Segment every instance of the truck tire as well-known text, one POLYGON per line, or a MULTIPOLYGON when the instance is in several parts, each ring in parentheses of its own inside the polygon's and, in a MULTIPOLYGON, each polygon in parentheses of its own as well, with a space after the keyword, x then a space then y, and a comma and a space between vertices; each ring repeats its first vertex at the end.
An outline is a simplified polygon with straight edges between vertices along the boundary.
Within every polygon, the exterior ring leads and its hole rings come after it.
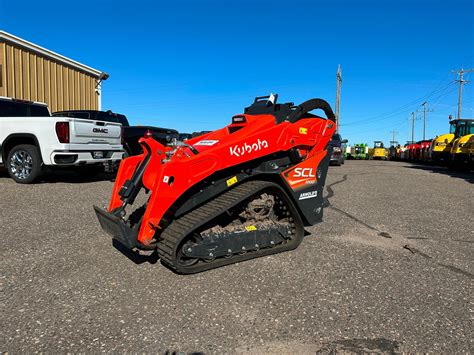
POLYGON ((13 147, 10 151, 5 165, 11 178, 18 183, 28 184, 33 183, 36 178, 41 174, 43 164, 39 149, 35 145, 22 144, 13 147))

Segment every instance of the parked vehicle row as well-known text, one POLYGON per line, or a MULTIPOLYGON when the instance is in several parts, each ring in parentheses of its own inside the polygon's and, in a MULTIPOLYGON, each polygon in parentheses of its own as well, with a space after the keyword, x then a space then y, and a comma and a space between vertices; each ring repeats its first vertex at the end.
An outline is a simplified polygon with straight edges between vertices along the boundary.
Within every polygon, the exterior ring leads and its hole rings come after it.
POLYGON ((72 117, 97 120, 101 121, 118 123, 122 125, 123 146, 126 156, 138 155, 143 152, 138 140, 145 135, 145 133, 151 134, 152 137, 163 145, 170 143, 172 139, 179 139, 179 132, 173 129, 162 128, 151 126, 130 126, 130 125, 126 116, 122 114, 118 114, 111 111, 75 110, 71 110, 69 111, 62 111, 53 113, 53 116, 62 117, 72 117))
POLYGON ((445 165, 451 168, 474 169, 474 119, 455 119, 450 121, 450 132, 438 136, 433 139, 409 143, 402 147, 397 145, 395 155, 390 157, 393 159, 426 162, 431 162, 438 165, 445 165))
POLYGON ((86 110, 64 111, 51 114, 47 105, 43 103, 0 97, 0 166, 4 166, 13 180, 19 183, 33 183, 44 171, 62 168, 73 169, 77 172, 91 174, 100 172, 104 170, 104 165, 113 166, 123 159, 124 155, 136 155, 142 152, 138 141, 146 133, 165 145, 173 139, 177 140, 179 135, 176 130, 146 126, 130 126, 126 117, 112 112, 86 110))
POLYGON ((345 155, 346 159, 352 159, 363 160, 361 159, 368 160, 366 159, 375 160, 387 160, 389 155, 389 151, 384 147, 384 143, 381 141, 374 141, 374 146, 370 149, 367 143, 359 143, 352 146, 346 148, 345 155))
POLYGON ((122 160, 123 152, 121 137, 121 125, 118 123, 70 117, 52 117, 46 104, 0 97, 0 164, 4 164, 11 178, 20 183, 31 183, 39 176, 46 167, 97 167, 101 164, 122 160))

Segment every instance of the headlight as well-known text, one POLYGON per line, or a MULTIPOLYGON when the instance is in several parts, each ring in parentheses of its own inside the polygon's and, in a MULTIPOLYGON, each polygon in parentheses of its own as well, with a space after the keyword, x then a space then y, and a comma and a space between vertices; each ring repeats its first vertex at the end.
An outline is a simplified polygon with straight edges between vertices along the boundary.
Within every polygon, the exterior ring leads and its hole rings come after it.
POLYGON ((333 150, 333 152, 341 152, 342 151, 340 147, 334 147, 333 150))

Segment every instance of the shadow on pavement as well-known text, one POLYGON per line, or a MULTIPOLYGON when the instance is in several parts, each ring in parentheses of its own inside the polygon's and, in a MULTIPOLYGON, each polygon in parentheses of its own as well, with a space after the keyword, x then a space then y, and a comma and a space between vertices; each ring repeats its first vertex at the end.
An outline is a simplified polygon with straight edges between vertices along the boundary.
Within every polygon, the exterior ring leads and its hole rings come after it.
MULTIPOLYGON (((97 174, 91 174, 89 175, 70 170, 57 170, 53 171, 45 171, 33 184, 56 183, 88 183, 102 181, 108 181, 112 182, 115 181, 116 172, 110 173, 104 172, 97 174)), ((11 179, 7 171, 3 167, 0 171, 0 182, 3 179, 11 179)))
POLYGON ((409 165, 404 165, 405 168, 422 170, 426 171, 430 171, 430 172, 439 174, 448 175, 454 178, 458 178, 466 180, 470 183, 474 183, 474 173, 467 171, 451 170, 446 167, 424 164, 418 164, 412 163, 409 165))
POLYGON ((155 250, 150 256, 143 256, 131 250, 124 246, 119 242, 114 239, 112 239, 112 244, 115 249, 116 249, 136 264, 141 264, 147 262, 151 264, 156 264, 159 259, 158 254, 155 250))

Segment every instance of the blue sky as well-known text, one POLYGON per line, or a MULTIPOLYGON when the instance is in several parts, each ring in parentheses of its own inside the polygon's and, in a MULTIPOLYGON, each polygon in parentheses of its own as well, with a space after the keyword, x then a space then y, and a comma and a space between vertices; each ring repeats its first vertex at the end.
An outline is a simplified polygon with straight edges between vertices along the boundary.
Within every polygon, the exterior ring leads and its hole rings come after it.
MULTIPOLYGON (((432 137, 447 130, 449 113, 456 114, 458 85, 452 82, 456 78, 453 69, 474 67, 474 15, 473 1, 466 0, 360 1, 339 0, 311 1, 209 1, 15 1, 0 0, 0 28, 18 36, 110 74, 110 79, 103 84, 103 107, 127 115, 132 123, 156 125, 175 128, 181 131, 212 130, 228 124, 231 116, 240 112, 257 96, 272 92, 280 94, 281 101, 301 102, 312 97, 322 97, 334 105, 335 91, 335 73, 339 63, 343 68, 343 82, 341 104, 341 132, 351 143, 391 139, 390 131, 397 130, 399 142, 406 142, 408 132, 407 119, 412 111, 421 110, 421 103, 426 99, 431 110, 427 122, 427 136, 432 137)), ((464 85, 463 117, 474 117, 474 82, 464 85)), ((416 122, 415 139, 422 139, 422 120, 416 122)))

